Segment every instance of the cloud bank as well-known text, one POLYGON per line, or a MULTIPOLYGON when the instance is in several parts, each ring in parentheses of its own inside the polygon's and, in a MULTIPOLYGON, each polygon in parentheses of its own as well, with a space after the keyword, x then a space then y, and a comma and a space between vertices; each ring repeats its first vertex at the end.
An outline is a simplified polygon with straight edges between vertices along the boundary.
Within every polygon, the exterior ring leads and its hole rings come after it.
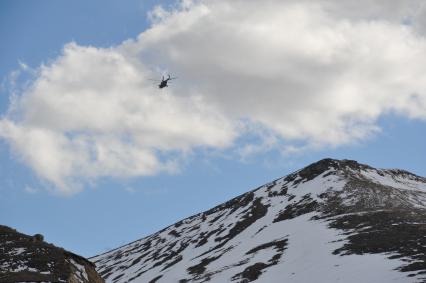
POLYGON ((50 182, 58 193, 71 194, 81 189, 85 183, 104 176, 121 177, 143 176, 179 170, 182 155, 198 149, 231 149, 240 147, 237 151, 247 153, 260 152, 259 145, 246 145, 243 150, 239 141, 249 134, 262 139, 261 145, 269 149, 284 143, 291 149, 293 143, 318 146, 337 146, 366 138, 378 130, 376 119, 387 113, 394 113, 411 118, 426 119, 426 41, 424 34, 424 8, 420 1, 345 1, 293 1, 289 0, 245 1, 201 1, 182 1, 173 8, 156 7, 149 15, 153 25, 137 37, 110 48, 99 48, 71 43, 65 45, 61 56, 38 69, 34 81, 19 95, 14 97, 8 111, 0 121, 0 136, 8 142, 16 155, 42 178, 50 182), (167 69, 180 76, 171 88, 160 90, 148 79, 167 69))

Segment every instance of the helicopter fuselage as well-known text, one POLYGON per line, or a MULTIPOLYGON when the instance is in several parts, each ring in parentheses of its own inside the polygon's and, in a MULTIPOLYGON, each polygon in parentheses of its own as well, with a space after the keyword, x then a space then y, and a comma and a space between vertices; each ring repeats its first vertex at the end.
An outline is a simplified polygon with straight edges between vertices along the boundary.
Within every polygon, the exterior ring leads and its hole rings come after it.
POLYGON ((169 74, 167 78, 164 78, 164 75, 161 80, 161 81, 158 86, 161 89, 165 87, 168 87, 168 81, 175 79, 177 78, 175 77, 171 78, 169 74))
POLYGON ((168 80, 162 80, 158 86, 160 89, 169 86, 167 84, 168 80))

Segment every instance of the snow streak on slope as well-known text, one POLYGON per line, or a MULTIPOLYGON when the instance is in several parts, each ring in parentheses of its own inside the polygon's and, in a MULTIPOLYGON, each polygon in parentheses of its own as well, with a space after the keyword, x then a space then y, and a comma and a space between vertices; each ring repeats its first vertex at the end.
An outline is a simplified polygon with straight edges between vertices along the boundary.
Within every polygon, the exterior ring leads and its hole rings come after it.
POLYGON ((150 236, 93 258, 101 275, 109 282, 269 282, 308 282, 314 278, 318 282, 410 282, 422 280, 422 273, 426 272, 425 255, 426 240, 423 234, 426 227, 422 219, 426 219, 426 180, 407 172, 398 170, 379 170, 347 160, 342 161, 325 159, 287 176, 274 181, 207 211, 183 220, 150 236))

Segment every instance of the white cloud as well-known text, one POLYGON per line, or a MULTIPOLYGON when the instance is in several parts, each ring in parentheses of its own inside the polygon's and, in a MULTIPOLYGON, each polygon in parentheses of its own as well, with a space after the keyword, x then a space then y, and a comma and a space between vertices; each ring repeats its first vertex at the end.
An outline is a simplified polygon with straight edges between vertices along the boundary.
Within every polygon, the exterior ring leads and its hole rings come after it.
POLYGON ((332 14, 328 11, 342 11, 345 5, 333 5, 332 1, 317 2, 309 1, 262 1, 262 5, 257 1, 203 1, 191 8, 161 16, 161 20, 152 29, 141 34, 137 42, 127 44, 128 48, 141 55, 148 63, 155 64, 159 62, 190 78, 192 86, 202 93, 207 101, 237 118, 243 117, 263 124, 284 138, 297 139, 308 139, 312 142, 337 145, 361 138, 376 130, 375 121, 381 114, 392 111, 419 118, 425 118, 425 94, 424 66, 426 46, 424 38, 400 22, 389 22, 396 16, 386 14, 386 20, 379 19, 376 9, 369 13, 375 16, 353 18, 362 12, 352 9, 353 15, 343 18, 341 14, 332 14))
POLYGON ((84 47, 72 43, 65 46, 63 55, 51 65, 41 67, 37 78, 32 85, 14 104, 12 112, 0 122, 0 135, 8 140, 16 153, 26 163, 40 176, 53 183, 60 192, 67 194, 73 193, 81 189, 81 181, 95 179, 102 176, 124 177, 150 175, 165 171, 170 173, 179 169, 174 158, 160 158, 163 153, 176 152, 188 152, 194 147, 208 147, 221 148, 230 145, 235 134, 232 124, 218 111, 205 104, 201 96, 191 95, 184 97, 174 96, 171 91, 161 92, 147 80, 149 73, 116 50, 84 47))
POLYGON ((203 1, 182 1, 182 5, 172 11, 157 6, 149 15, 154 24, 135 39, 110 48, 98 48, 67 44, 61 56, 48 65, 41 66, 33 83, 13 104, 9 112, 0 122, 0 136, 8 140, 14 150, 38 175, 54 184, 61 193, 74 193, 85 181, 104 176, 124 177, 150 175, 178 170, 180 155, 197 148, 230 148, 246 134, 268 135, 261 143, 241 146, 237 151, 242 157, 287 143, 284 149, 296 150, 291 141, 311 146, 340 145, 363 139, 379 130, 375 122, 381 115, 392 112, 412 118, 426 119, 426 42, 421 21, 424 8, 420 1, 301 1, 207 0, 203 1), (173 87, 160 91, 147 79, 156 75, 152 70, 168 68, 180 77, 173 87))

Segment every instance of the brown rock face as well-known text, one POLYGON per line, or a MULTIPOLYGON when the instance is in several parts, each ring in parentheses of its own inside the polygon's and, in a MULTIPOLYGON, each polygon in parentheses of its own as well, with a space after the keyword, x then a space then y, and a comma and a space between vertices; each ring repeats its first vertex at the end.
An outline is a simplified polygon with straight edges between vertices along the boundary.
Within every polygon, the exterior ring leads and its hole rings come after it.
POLYGON ((42 234, 30 236, 20 233, 6 226, 0 226, 0 283, 27 282, 55 282, 78 283, 104 283, 104 280, 97 273, 94 266, 91 262, 84 258, 48 243, 44 242, 42 234))

